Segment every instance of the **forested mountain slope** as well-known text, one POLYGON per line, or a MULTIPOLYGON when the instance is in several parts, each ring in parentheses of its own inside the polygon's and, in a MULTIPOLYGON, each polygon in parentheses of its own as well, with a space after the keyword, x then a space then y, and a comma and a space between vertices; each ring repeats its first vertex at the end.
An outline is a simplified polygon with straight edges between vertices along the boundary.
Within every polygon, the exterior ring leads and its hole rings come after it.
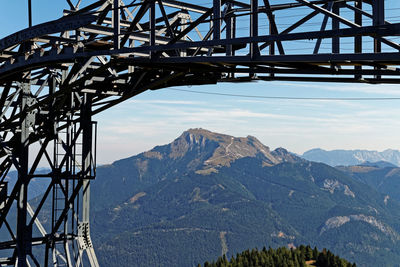
POLYGON ((190 266, 209 260, 216 259, 223 254, 230 256, 249 248, 266 246, 277 247, 292 247, 304 244, 326 248, 360 266, 395 266, 400 260, 399 246, 400 236, 400 205, 394 199, 389 199, 366 184, 337 169, 324 164, 306 161, 281 148, 272 151, 253 137, 237 138, 200 129, 193 129, 185 132, 171 143, 100 168, 92 188, 93 225, 92 234, 100 262, 105 266, 190 266))

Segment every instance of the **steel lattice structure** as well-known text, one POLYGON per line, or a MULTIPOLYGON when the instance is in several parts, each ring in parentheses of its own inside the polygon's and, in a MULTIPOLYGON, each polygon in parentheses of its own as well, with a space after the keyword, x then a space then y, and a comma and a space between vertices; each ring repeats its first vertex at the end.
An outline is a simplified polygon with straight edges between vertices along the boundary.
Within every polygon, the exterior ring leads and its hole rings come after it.
POLYGON ((37 266, 82 266, 84 255, 91 266, 99 266, 90 237, 89 216, 90 182, 95 176, 96 124, 92 120, 92 116, 145 91, 173 86, 210 84, 220 82, 239 82, 255 80, 272 80, 377 83, 400 83, 400 44, 393 39, 400 35, 400 24, 385 20, 384 0, 288 0, 284 1, 264 0, 210 0, 205 4, 200 1, 145 0, 126 3, 122 0, 106 0, 94 1, 81 8, 81 1, 66 0, 68 8, 60 19, 30 27, 0 39, 0 105, 1 109, 0 128, 0 228, 2 239, 0 265, 37 266), (32 179, 50 181, 46 191, 31 207, 28 202, 28 187, 32 179), (18 170, 18 179, 11 187, 7 177, 11 168, 18 170), (44 162, 51 171, 44 174, 38 171, 38 165, 44 162), (299 43, 309 49, 292 49, 299 43), (28 148, 36 145, 37 151, 28 148), (16 215, 16 223, 11 222, 16 215))

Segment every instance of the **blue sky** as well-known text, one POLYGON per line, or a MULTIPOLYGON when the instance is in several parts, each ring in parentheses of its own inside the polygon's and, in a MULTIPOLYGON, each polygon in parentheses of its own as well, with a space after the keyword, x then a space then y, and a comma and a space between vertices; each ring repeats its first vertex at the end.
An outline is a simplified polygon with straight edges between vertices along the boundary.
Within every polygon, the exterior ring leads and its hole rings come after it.
MULTIPOLYGON (((293 152, 300 153, 312 148, 319 147, 326 149, 356 149, 383 150, 389 148, 400 149, 399 137, 400 131, 400 101, 343 101, 279 100, 209 95, 164 89, 144 93, 121 104, 95 117, 99 124, 98 159, 99 163, 107 163, 145 151, 155 146, 168 143, 189 128, 203 128, 236 136, 254 135, 271 148, 284 147, 293 152)), ((235 84, 229 83, 214 85, 185 87, 181 89, 198 91, 265 96, 318 97, 400 97, 400 85, 381 85, 281 82, 255 82, 235 84)), ((27 26, 27 0, 14 0, 3 3, 0 12, 0 38, 27 26)), ((62 8, 66 7, 63 0, 32 0, 34 9, 33 20, 35 24, 60 17, 62 8)), ((400 1, 390 0, 385 3, 392 8, 400 8, 400 1)), ((396 17, 396 10, 388 10, 388 16, 396 17)), ((83 5, 89 1, 84 1, 83 5)))
MULTIPOLYGON (((205 95, 163 89, 163 90, 147 92, 116 107, 99 116, 100 128, 100 149, 126 156, 149 149, 155 145, 168 143, 186 129, 199 127, 236 136, 254 135, 271 148, 284 147, 298 154, 315 147, 330 149, 358 149, 383 150, 389 148, 399 149, 400 117, 399 101, 324 101, 251 99, 247 98, 205 95)), ((319 84, 311 83, 258 82, 246 84, 223 84, 185 88, 190 90, 239 94, 274 96, 292 96, 327 97, 334 96, 347 97, 400 96, 398 86, 386 86, 319 84)))

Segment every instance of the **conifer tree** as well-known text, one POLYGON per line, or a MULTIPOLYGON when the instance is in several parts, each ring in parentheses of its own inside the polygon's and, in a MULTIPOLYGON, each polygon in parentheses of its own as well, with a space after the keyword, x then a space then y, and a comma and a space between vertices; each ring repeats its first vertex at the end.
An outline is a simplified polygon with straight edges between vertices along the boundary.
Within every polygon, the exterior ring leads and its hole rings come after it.
MULTIPOLYGON (((204 263, 204 267, 307 267, 306 260, 315 260, 314 265, 318 267, 356 267, 355 263, 352 264, 334 255, 331 251, 324 249, 320 253, 316 247, 312 250, 310 246, 301 246, 296 249, 289 249, 284 247, 274 250, 270 248, 268 250, 264 247, 260 252, 256 249, 248 250, 236 254, 236 258, 232 256, 230 260, 224 255, 218 258, 216 262, 211 263, 207 262, 204 263)), ((197 267, 201 267, 200 263, 197 267)))

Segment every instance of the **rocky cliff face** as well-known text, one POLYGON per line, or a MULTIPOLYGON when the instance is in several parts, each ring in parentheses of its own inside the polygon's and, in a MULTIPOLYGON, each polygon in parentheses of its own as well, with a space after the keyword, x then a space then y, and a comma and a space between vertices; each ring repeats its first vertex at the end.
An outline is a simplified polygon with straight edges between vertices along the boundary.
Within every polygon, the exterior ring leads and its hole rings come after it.
POLYGON ((264 145, 256 138, 252 136, 242 137, 235 137, 228 135, 216 133, 203 129, 189 129, 171 143, 165 146, 155 148, 149 152, 144 153, 143 156, 147 157, 156 155, 160 158, 165 157, 175 160, 190 157, 191 159, 187 166, 191 170, 197 170, 198 173, 205 174, 213 172, 217 172, 219 167, 229 167, 231 163, 239 159, 247 157, 258 158, 262 159, 265 166, 272 166, 284 162, 298 162, 303 160, 282 148, 271 151, 269 147, 264 145))

